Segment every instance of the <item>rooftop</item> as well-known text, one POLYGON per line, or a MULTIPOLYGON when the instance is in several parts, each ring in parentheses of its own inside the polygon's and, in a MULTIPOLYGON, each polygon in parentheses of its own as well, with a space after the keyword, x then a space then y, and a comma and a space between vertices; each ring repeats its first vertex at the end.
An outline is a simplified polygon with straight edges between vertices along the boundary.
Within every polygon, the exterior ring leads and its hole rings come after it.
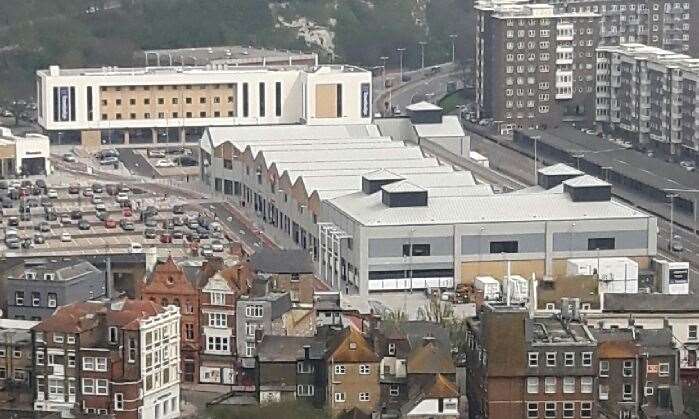
POLYGON ((559 318, 552 316, 546 317, 533 317, 532 322, 534 327, 532 337, 532 345, 566 345, 581 344, 585 345, 594 344, 595 340, 586 326, 576 321, 571 321, 563 322, 559 318))
POLYGON ((309 256, 308 252, 300 249, 279 249, 263 248, 258 250, 250 257, 250 261, 255 271, 265 273, 297 273, 301 274, 308 273, 313 273, 313 264, 309 256))
POLYGON ((600 51, 611 52, 624 56, 631 57, 636 60, 641 60, 661 64, 668 67, 674 67, 681 68, 686 71, 690 71, 699 74, 699 58, 694 58, 685 54, 680 54, 676 52, 642 44, 632 43, 628 43, 614 46, 603 46, 599 48, 600 51))
POLYGON ((549 176, 579 176, 585 173, 563 163, 559 163, 550 166, 544 167, 538 170, 538 173, 549 176))
POLYGON ((458 116, 450 115, 442 116, 442 123, 417 123, 413 125, 415 130, 419 137, 425 138, 448 137, 464 137, 466 136, 458 116))
POLYGON ((304 347, 309 346, 309 359, 323 359, 325 348, 325 343, 320 339, 315 337, 287 336, 265 335, 257 348, 257 354, 260 362, 296 362, 297 360, 304 359, 304 347))
POLYGON ((197 63, 202 64, 219 61, 257 61, 264 59, 275 61, 286 59, 311 59, 315 60, 317 57, 317 53, 310 53, 299 51, 259 48, 251 46, 230 45, 230 46, 201 47, 197 48, 163 49, 144 50, 142 54, 154 54, 161 55, 161 60, 170 55, 173 61, 184 62, 196 60, 197 63))
POLYGON ((695 313, 699 312, 699 295, 695 294, 679 295, 662 294, 658 293, 648 294, 609 294, 605 294, 603 310, 606 312, 677 312, 691 312, 695 313))
POLYGON ((79 259, 68 259, 36 260, 29 259, 21 263, 17 264, 6 273, 8 279, 35 280, 49 280, 45 274, 54 274, 50 278, 51 281, 64 282, 78 279, 89 274, 101 274, 101 271, 89 262, 79 259))

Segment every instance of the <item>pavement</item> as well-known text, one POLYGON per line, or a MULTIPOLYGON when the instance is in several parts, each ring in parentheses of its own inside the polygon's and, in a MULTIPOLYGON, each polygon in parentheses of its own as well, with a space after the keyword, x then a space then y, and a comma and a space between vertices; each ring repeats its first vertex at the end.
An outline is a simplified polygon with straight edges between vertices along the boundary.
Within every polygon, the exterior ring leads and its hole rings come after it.
POLYGON ((151 164, 148 161, 143 154, 139 153, 136 149, 125 148, 119 150, 120 156, 119 158, 122 163, 131 174, 148 178, 155 178, 158 174, 151 164))

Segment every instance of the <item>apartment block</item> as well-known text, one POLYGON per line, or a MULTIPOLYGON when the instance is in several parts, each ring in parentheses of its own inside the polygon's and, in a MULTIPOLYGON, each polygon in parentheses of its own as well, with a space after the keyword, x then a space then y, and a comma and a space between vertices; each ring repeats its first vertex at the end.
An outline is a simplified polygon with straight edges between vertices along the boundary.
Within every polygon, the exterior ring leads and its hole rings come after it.
POLYGON ((522 418, 596 418, 596 406, 595 377, 597 373, 597 343, 589 328, 580 322, 577 311, 569 311, 566 305, 560 316, 531 316, 525 308, 486 303, 478 319, 469 321, 467 365, 471 372, 467 377, 467 393, 469 400, 469 413, 471 418, 486 417, 491 419, 522 418))
POLYGON ((476 101, 479 118, 490 118, 494 120, 502 133, 508 133, 515 128, 540 128, 555 127, 564 122, 581 126, 591 126, 594 121, 595 54, 599 33, 599 15, 591 12, 556 12, 554 6, 543 4, 530 4, 493 0, 482 0, 476 4, 476 101))
POLYGON ((686 0, 681 1, 671 0, 653 0, 647 1, 625 0, 535 0, 539 3, 555 4, 559 10, 566 12, 589 12, 601 14, 600 29, 600 46, 612 46, 628 43, 638 43, 673 51, 673 52, 695 54, 699 53, 699 5, 696 1, 686 0))
POLYGON ((31 335, 31 328, 39 323, 34 321, 7 319, 0 319, 0 382, 7 388, 18 388, 28 391, 32 382, 33 372, 33 351, 31 335))
POLYGON ((44 320, 32 329, 32 339, 34 350, 34 410, 41 412, 56 412, 62 417, 73 417, 77 414, 100 415, 113 415, 121 419, 172 419, 180 417, 180 384, 179 371, 180 359, 179 310, 174 304, 167 307, 148 301, 126 299, 117 301, 77 303, 61 307, 50 317, 44 320))
POLYGON ((596 121, 606 131, 632 142, 637 148, 656 150, 664 154, 696 159, 699 155, 699 122, 696 118, 699 102, 697 87, 699 80, 699 59, 670 51, 639 44, 625 44, 614 47, 599 47, 597 56, 596 121))

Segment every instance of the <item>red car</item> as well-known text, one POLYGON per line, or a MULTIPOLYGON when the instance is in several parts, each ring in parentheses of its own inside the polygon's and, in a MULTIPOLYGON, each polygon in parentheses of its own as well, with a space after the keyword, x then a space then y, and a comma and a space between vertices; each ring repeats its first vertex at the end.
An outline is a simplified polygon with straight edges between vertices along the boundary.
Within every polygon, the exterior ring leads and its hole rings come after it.
POLYGON ((162 234, 160 238, 160 242, 164 244, 168 243, 172 243, 172 236, 169 234, 162 234))
POLYGON ((124 218, 125 217, 132 217, 133 213, 131 209, 131 208, 126 207, 128 208, 123 208, 122 213, 124 218))
POLYGON ((112 228, 116 228, 117 224, 118 223, 114 220, 112 219, 109 219, 105 220, 105 228, 112 229, 112 228))

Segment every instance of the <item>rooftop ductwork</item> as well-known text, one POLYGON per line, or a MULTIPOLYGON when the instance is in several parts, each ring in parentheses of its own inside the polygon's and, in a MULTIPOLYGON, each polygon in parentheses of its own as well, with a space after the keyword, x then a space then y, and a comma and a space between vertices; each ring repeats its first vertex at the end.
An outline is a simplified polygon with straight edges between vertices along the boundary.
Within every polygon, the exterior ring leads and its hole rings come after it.
POLYGON ((383 204, 389 207, 425 207, 428 203, 428 193, 426 189, 407 181, 401 181, 389 184, 382 187, 382 200, 383 204))
POLYGON ((581 171, 562 163, 557 164, 539 169, 537 175, 537 184, 545 189, 550 189, 563 183, 565 181, 585 174, 581 171))
POLYGON ((382 169, 381 169, 367 173, 362 176, 362 191, 366 194, 372 194, 379 191, 384 185, 386 185, 404 180, 403 177, 387 170, 382 169))

